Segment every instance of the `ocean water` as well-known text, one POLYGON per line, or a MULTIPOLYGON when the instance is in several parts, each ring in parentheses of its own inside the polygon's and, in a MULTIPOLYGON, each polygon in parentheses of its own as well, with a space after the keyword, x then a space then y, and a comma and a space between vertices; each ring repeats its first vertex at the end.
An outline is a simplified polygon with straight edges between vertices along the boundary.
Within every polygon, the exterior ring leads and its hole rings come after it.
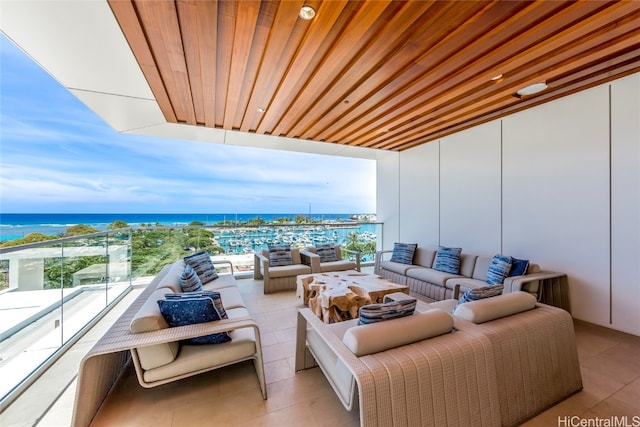
MULTIPOLYGON (((79 224, 84 224, 102 231, 106 230, 107 226, 114 221, 121 220, 126 222, 133 227, 137 227, 143 224, 154 224, 158 223, 165 226, 184 226, 194 221, 198 221, 210 226, 222 223, 232 225, 237 222, 243 222, 260 217, 269 223, 281 218, 295 218, 297 214, 156 214, 150 213, 136 214, 28 214, 0 213, 0 241, 11 240, 21 238, 31 233, 37 232, 48 235, 58 235, 64 232, 67 227, 79 224)), ((311 218, 315 220, 323 219, 329 221, 340 219, 345 220, 351 218, 352 214, 311 214, 311 218)))

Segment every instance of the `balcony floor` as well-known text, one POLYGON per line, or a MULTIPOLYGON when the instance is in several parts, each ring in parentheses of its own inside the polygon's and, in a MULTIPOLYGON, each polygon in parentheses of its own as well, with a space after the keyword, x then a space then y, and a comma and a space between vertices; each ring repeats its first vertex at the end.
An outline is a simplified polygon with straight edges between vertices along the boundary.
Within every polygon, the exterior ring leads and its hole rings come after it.
MULTIPOLYGON (((242 363, 152 389, 144 389, 138 385, 133 368, 127 369, 94 420, 92 426, 139 426, 143 425, 166 426, 220 425, 229 426, 359 426, 359 414, 346 412, 318 368, 294 374, 294 347, 296 312, 300 305, 293 291, 267 295, 262 294, 262 282, 248 279, 237 281, 248 308, 260 325, 262 334, 266 376, 269 397, 266 401, 262 399, 252 362, 242 363)), ((637 404, 640 399, 640 367, 637 363, 637 356, 640 352, 640 338, 576 320, 576 332, 584 386, 584 390, 558 404, 526 423, 526 427, 558 425, 559 417, 577 416, 590 419, 628 416, 628 423, 633 422, 632 416, 639 416, 637 404)), ((74 380, 39 421, 38 426, 66 426, 70 424, 75 392, 74 380)), ((34 423, 4 423, 10 421, 2 414, 1 425, 34 425, 34 423)))

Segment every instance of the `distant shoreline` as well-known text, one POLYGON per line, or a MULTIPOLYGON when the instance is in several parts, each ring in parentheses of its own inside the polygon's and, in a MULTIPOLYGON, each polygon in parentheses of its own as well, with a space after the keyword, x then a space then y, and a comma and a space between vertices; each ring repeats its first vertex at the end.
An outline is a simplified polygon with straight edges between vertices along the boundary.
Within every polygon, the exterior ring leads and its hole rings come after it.
POLYGON ((248 221, 260 218, 268 224, 276 222, 283 218, 289 218, 292 222, 298 216, 308 217, 313 221, 354 221, 353 218, 364 221, 375 221, 375 214, 353 214, 349 213, 339 214, 263 214, 256 213, 242 214, 145 214, 34 214, 0 213, 0 242, 22 238, 31 233, 41 233, 47 235, 59 235, 72 225, 84 224, 101 231, 106 230, 107 226, 117 220, 121 220, 133 227, 138 227, 144 224, 159 225, 173 227, 185 226, 195 221, 203 223, 207 228, 226 224, 232 226, 236 224, 243 225, 248 221))

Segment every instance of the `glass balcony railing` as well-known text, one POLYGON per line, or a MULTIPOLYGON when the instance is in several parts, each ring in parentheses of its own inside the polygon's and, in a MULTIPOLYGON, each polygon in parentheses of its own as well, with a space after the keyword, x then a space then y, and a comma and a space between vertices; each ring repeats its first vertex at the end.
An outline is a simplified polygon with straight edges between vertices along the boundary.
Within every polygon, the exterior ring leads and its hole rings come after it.
POLYGON ((62 350, 74 342, 83 330, 93 323, 107 308, 131 289, 131 229, 104 232, 0 249, 0 378, 0 397, 4 406, 28 384, 30 379, 36 376, 39 369, 43 369, 60 355, 62 350))
POLYGON ((362 265, 373 264, 376 248, 381 247, 382 223, 342 223, 231 225, 188 227, 167 227, 163 226, 128 228, 5 248, 0 248, 0 379, 0 409, 5 407, 51 364, 117 301, 125 295, 137 282, 146 284, 166 265, 197 251, 208 251, 213 258, 232 261, 236 277, 249 276, 253 273, 254 253, 273 245, 286 244, 300 248, 325 243, 331 243, 360 252, 362 265))

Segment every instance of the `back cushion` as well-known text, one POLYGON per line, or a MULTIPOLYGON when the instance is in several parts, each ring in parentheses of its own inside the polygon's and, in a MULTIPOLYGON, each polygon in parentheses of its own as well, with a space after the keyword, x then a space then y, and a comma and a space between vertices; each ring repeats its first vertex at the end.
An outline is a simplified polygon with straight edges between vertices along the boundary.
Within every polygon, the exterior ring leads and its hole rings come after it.
POLYGON ((396 319, 371 324, 355 326, 347 330, 343 338, 343 343, 357 356, 362 356, 409 344, 426 339, 448 333, 453 329, 453 319, 451 315, 442 310, 435 309, 396 319))
POLYGON ((458 306, 454 312, 454 316, 476 323, 482 323, 533 309, 536 304, 536 298, 525 292, 518 291, 485 299, 465 303, 458 306))
POLYGON ((426 248, 418 247, 414 255, 414 264, 426 267, 431 269, 436 254, 436 250, 431 248, 426 248))
POLYGON ((487 272, 492 261, 492 257, 480 256, 476 258, 475 266, 473 272, 472 278, 484 281, 486 277, 487 272))
POLYGON ((477 257, 477 255, 467 254, 462 253, 461 256, 460 270, 459 273, 460 274, 467 277, 472 277, 477 257))

